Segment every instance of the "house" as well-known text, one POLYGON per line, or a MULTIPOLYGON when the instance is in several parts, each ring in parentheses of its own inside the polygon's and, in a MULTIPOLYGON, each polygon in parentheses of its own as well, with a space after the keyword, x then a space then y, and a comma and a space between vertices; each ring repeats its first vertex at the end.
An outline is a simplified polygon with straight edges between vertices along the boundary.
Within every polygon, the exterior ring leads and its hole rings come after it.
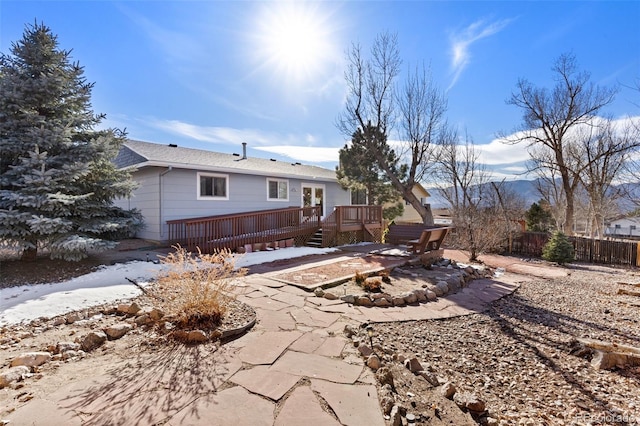
MULTIPOLYGON (((415 208, 407 201, 403 201, 404 203, 404 209, 403 214, 395 218, 394 221, 396 223, 421 223, 423 222, 422 218, 415 208)), ((430 195, 428 191, 419 183, 416 183, 412 189, 412 193, 420 200, 422 205, 427 205, 427 199, 430 195)))
POLYGON ((612 221, 605 226, 604 234, 608 237, 640 237, 640 217, 623 217, 612 221))
POLYGON ((161 242, 170 242, 168 221, 278 209, 290 207, 316 207, 321 219, 332 213, 337 205, 350 205, 350 194, 338 184, 334 171, 315 166, 304 165, 297 162, 286 162, 247 156, 245 143, 241 154, 227 154, 191 148, 128 140, 123 145, 115 160, 117 167, 133 169, 132 177, 139 185, 130 198, 117 200, 117 205, 124 208, 138 208, 145 218, 145 227, 136 237, 161 242))

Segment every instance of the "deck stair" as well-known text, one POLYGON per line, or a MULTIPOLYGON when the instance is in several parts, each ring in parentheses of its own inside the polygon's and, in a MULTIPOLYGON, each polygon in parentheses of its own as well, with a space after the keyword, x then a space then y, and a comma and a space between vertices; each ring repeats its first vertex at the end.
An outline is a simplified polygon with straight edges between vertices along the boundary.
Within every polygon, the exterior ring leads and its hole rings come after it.
POLYGON ((321 227, 320 229, 318 229, 306 243, 306 246, 311 247, 318 248, 322 248, 323 246, 323 232, 321 227))

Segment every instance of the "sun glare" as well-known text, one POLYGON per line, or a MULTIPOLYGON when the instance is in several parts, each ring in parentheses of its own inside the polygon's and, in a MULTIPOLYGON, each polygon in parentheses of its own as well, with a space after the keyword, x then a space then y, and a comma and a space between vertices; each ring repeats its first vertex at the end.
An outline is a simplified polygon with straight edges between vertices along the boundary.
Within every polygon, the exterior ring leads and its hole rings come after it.
POLYGON ((322 72, 325 67, 335 58, 335 54, 331 38, 331 26, 327 15, 320 12, 317 3, 278 3, 267 3, 259 19, 259 30, 256 36, 258 58, 262 67, 268 67, 279 76, 289 80, 294 80, 298 82, 311 80, 322 72))

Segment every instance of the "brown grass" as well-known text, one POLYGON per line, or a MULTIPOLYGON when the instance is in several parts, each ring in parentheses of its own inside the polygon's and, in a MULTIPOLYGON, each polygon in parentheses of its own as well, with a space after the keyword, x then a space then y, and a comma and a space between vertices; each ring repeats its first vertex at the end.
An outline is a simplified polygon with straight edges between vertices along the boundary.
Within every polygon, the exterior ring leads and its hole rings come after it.
POLYGON ((223 250, 213 254, 202 254, 199 249, 195 255, 178 245, 174 247, 176 251, 162 258, 161 262, 169 266, 169 271, 158 277, 156 290, 158 299, 162 300, 162 306, 168 319, 173 322, 176 327, 183 329, 200 329, 205 330, 212 329, 218 326, 226 311, 228 302, 235 298, 230 290, 233 280, 246 274, 246 269, 235 269, 232 255, 229 250, 223 250))

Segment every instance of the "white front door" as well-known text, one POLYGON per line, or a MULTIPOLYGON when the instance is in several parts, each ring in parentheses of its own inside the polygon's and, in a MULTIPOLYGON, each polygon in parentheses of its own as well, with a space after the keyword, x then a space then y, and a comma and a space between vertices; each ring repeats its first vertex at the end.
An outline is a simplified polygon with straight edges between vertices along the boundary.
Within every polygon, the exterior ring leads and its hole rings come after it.
POLYGON ((325 192, 325 185, 302 183, 302 194, 301 207, 311 207, 320 206, 320 211, 321 217, 325 216, 324 196, 325 192))

